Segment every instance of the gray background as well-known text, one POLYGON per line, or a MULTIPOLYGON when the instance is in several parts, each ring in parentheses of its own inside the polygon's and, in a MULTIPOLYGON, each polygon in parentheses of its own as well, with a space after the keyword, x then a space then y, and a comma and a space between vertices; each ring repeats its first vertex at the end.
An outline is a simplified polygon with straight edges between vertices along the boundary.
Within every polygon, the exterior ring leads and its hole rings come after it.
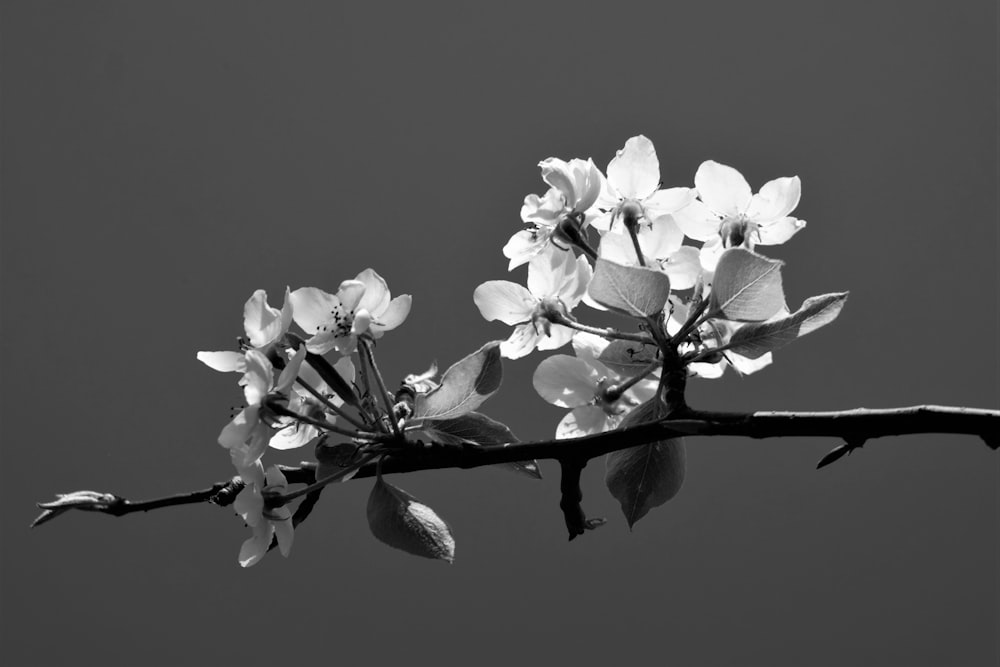
MULTIPOLYGON (((373 265, 395 292, 414 294, 414 312, 378 349, 391 383, 437 359, 445 366, 507 329, 481 319, 470 297, 479 282, 508 277, 500 248, 518 227, 521 199, 544 188, 535 165, 542 157, 593 157, 601 169, 629 136, 645 132, 657 145, 665 184, 690 185, 699 162, 711 158, 740 168, 755 188, 777 175, 801 175, 808 229, 772 255, 785 259, 788 302, 847 288, 853 293, 839 321, 780 353, 774 366, 751 378, 694 383, 691 402, 715 409, 830 409, 936 403, 997 408, 997 87, 995 2, 724 2, 526 6, 281 3, 6 2, 2 8, 2 513, 0 663, 12 665, 516 664, 841 665, 987 665, 998 661, 998 458, 974 438, 930 435, 882 440, 821 473, 812 467, 835 441, 712 439, 690 441, 688 486, 629 533, 594 461, 585 472, 585 508, 611 524, 569 544, 560 519, 556 470, 539 483, 494 470, 426 472, 393 481, 436 508, 454 527, 460 545, 453 567, 382 547, 368 533, 363 511, 370 482, 333 487, 300 531, 290 560, 273 555, 246 571, 235 560, 246 531, 231 511, 199 506, 128 517, 70 516, 32 532, 33 502, 82 487, 144 497, 203 487, 232 473, 215 437, 240 397, 234 379, 199 365, 194 352, 227 348, 241 331, 241 305, 254 289, 335 285, 373 265)), ((485 406, 524 439, 546 438, 562 415, 529 388, 537 356, 507 364, 504 389, 485 406)))

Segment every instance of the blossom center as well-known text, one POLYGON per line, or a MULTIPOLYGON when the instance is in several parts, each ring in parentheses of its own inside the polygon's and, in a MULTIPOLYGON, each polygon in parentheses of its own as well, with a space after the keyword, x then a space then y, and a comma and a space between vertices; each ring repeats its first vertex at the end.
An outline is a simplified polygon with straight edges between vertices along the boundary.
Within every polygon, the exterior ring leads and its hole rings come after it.
POLYGON ((752 234, 757 231, 757 224, 747 219, 746 215, 741 213, 735 216, 727 217, 722 223, 720 227, 719 234, 725 248, 739 247, 743 246, 752 249, 753 242, 751 238, 752 234))
POLYGON ((325 324, 319 327, 320 331, 333 333, 335 337, 340 337, 349 336, 352 332, 354 321, 355 310, 346 311, 342 305, 337 305, 334 309, 330 311, 331 319, 325 324))

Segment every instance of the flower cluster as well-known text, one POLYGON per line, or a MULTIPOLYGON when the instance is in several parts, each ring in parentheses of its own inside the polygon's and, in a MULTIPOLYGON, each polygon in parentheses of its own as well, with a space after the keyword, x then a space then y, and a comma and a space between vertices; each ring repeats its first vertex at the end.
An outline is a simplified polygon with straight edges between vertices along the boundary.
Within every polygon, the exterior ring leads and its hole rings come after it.
MULTIPOLYGON (((526 283, 495 279, 477 286, 472 297, 484 318, 513 327, 505 341, 490 341, 438 374, 436 362, 426 372, 407 375, 392 395, 376 364, 374 342, 408 318, 411 296, 392 297, 384 280, 370 268, 343 282, 333 294, 311 286, 285 291, 281 309, 269 305, 265 291, 256 291, 244 305, 244 333, 237 351, 198 352, 198 359, 217 371, 238 373, 245 402, 218 436, 243 484, 232 506, 252 533, 240 549, 239 562, 245 567, 258 563, 275 546, 287 557, 299 524, 326 484, 351 478, 365 465, 373 466, 376 479, 366 510, 371 531, 383 543, 420 556, 452 562, 456 545, 449 525, 426 505, 382 478, 383 460, 403 454, 506 447, 518 442, 510 428, 477 410, 501 386, 503 358, 514 359, 571 345, 574 354, 555 354, 543 360, 534 371, 533 386, 545 401, 568 410, 556 427, 556 439, 578 438, 685 414, 684 388, 689 377, 719 378, 728 366, 744 375, 770 364, 773 351, 835 319, 847 293, 811 297, 794 313, 785 305, 780 262, 759 254, 758 247, 784 243, 806 224, 791 215, 800 200, 799 178, 782 177, 764 184, 756 195, 738 170, 707 160, 695 172, 693 186, 662 187, 657 151, 644 135, 630 138, 602 172, 592 160, 549 158, 538 163, 547 191, 526 196, 520 213, 525 226, 502 248, 510 271, 527 265, 526 283), (291 469, 263 463, 265 452, 312 446, 316 464, 291 469), (597 317, 624 316, 632 330, 582 323, 581 303, 598 312, 597 317), (304 496, 310 498, 293 512, 289 504, 304 496)), ((686 475, 683 439, 674 437, 608 454, 606 482, 631 523, 678 493, 686 475)), ((597 524, 581 522, 569 503, 564 506, 571 537, 597 524)), ((504 463, 519 474, 541 477, 536 460, 504 463)))
POLYGON ((197 358, 215 371, 239 373, 245 404, 221 432, 217 440, 227 451, 244 485, 233 506, 254 534, 242 547, 239 562, 244 566, 254 565, 271 548, 273 538, 285 556, 291 548, 293 534, 291 516, 287 507, 266 508, 265 494, 283 492, 287 482, 278 468, 272 465, 266 472, 261 461, 268 447, 280 450, 302 447, 329 430, 356 436, 381 416, 361 410, 353 420, 344 410, 346 400, 361 406, 363 400, 354 386, 356 365, 352 359, 361 339, 374 340, 403 323, 412 305, 409 294, 392 298, 385 280, 370 268, 350 280, 342 281, 335 295, 310 286, 286 292, 281 310, 269 305, 266 292, 258 289, 244 305, 244 334, 238 351, 199 352, 197 358), (346 417, 358 430, 339 430, 338 422, 346 417), (334 363, 325 359, 327 353, 338 357, 334 363), (293 323, 302 333, 292 331, 293 323))
POLYGON ((475 290, 474 301, 486 320, 498 320, 515 328, 500 348, 503 356, 516 360, 535 350, 553 350, 573 341, 577 356, 557 355, 543 361, 534 374, 534 388, 549 402, 572 410, 557 427, 557 437, 572 437, 617 428, 626 412, 654 395, 665 355, 690 376, 718 378, 728 365, 744 375, 770 364, 772 349, 831 320, 844 299, 828 299, 792 314, 785 307, 778 262, 760 256, 755 247, 784 243, 806 224, 790 215, 799 202, 801 187, 799 177, 781 177, 765 183, 756 194, 737 169, 708 160, 695 171, 693 186, 662 187, 658 157, 651 141, 642 135, 630 138, 601 172, 592 160, 548 158, 539 163, 543 181, 550 187, 543 195, 527 195, 520 213, 526 227, 513 235, 503 249, 511 270, 527 263, 527 287, 503 279, 486 282, 475 290), (628 334, 582 325, 571 312, 582 302, 598 310, 611 310, 640 320, 640 334, 628 334), (648 363, 622 363, 620 346, 608 342, 631 341, 648 363), (635 305, 645 299, 658 307, 635 305))

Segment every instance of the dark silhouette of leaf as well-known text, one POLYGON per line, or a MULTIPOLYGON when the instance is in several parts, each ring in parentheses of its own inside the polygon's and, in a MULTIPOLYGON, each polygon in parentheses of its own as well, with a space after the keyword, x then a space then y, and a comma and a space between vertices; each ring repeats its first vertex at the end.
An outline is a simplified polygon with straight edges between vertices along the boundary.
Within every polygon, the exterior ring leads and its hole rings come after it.
POLYGON ((455 542, 450 528, 432 509, 404 491, 385 482, 379 475, 368 499, 367 516, 370 528, 374 536, 385 544, 417 556, 454 562, 455 542))
MULTIPOLYGON (((606 485, 611 493, 619 502, 630 528, 653 508, 662 505, 675 496, 682 487, 685 475, 685 450, 682 438, 672 438, 610 453, 607 457, 606 485)), ((666 414, 666 407, 657 396, 641 405, 627 415, 621 426, 623 428, 659 420, 666 414)))

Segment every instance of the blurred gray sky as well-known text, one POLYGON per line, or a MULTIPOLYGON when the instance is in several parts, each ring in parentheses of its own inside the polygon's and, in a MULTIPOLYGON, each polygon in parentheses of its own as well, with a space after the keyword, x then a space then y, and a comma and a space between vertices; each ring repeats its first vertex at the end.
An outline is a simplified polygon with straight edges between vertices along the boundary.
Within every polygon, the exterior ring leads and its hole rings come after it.
MULTIPOLYGON (((233 376, 217 375, 194 360, 197 350, 226 349, 241 332, 242 302, 258 287, 279 300, 285 285, 329 288, 371 265, 415 304, 409 320, 379 344, 380 363, 392 383, 437 359, 444 367, 507 329, 482 320, 470 296, 484 280, 509 278, 500 249, 516 229, 522 197, 544 189, 535 163, 546 157, 593 157, 602 168, 629 136, 643 132, 656 143, 665 185, 688 185, 705 158, 737 166, 755 188, 777 176, 799 174, 808 229, 772 254, 787 261, 785 285, 792 306, 811 294, 852 290, 839 321, 777 354, 775 365, 750 378, 694 383, 691 402, 712 409, 830 409, 936 403, 997 408, 997 11, 995 2, 766 2, 487 5, 198 2, 6 2, 2 11, 2 231, 2 545, 0 549, 0 662, 11 665, 519 664, 532 665, 990 665, 998 662, 998 458, 973 437, 919 436, 878 441, 826 471, 812 469, 834 441, 690 440, 688 483, 678 498, 643 519, 631 534, 602 481, 602 461, 584 471, 584 508, 610 525, 567 544, 559 510, 556 469, 539 483, 494 470, 427 472, 391 480, 437 509, 454 527, 459 546, 454 566, 416 559, 376 543, 365 526, 366 480, 333 488, 299 531, 289 560, 273 554, 246 572, 235 561, 246 531, 230 510, 194 506, 131 517, 71 516, 29 533, 35 502, 80 487, 148 497, 205 486, 232 473, 216 436, 241 398, 233 376)), ((538 354, 506 365, 505 387, 483 407, 527 440, 549 436, 562 414, 530 389, 538 354)), ((295 463, 305 451, 271 458, 295 463)))

